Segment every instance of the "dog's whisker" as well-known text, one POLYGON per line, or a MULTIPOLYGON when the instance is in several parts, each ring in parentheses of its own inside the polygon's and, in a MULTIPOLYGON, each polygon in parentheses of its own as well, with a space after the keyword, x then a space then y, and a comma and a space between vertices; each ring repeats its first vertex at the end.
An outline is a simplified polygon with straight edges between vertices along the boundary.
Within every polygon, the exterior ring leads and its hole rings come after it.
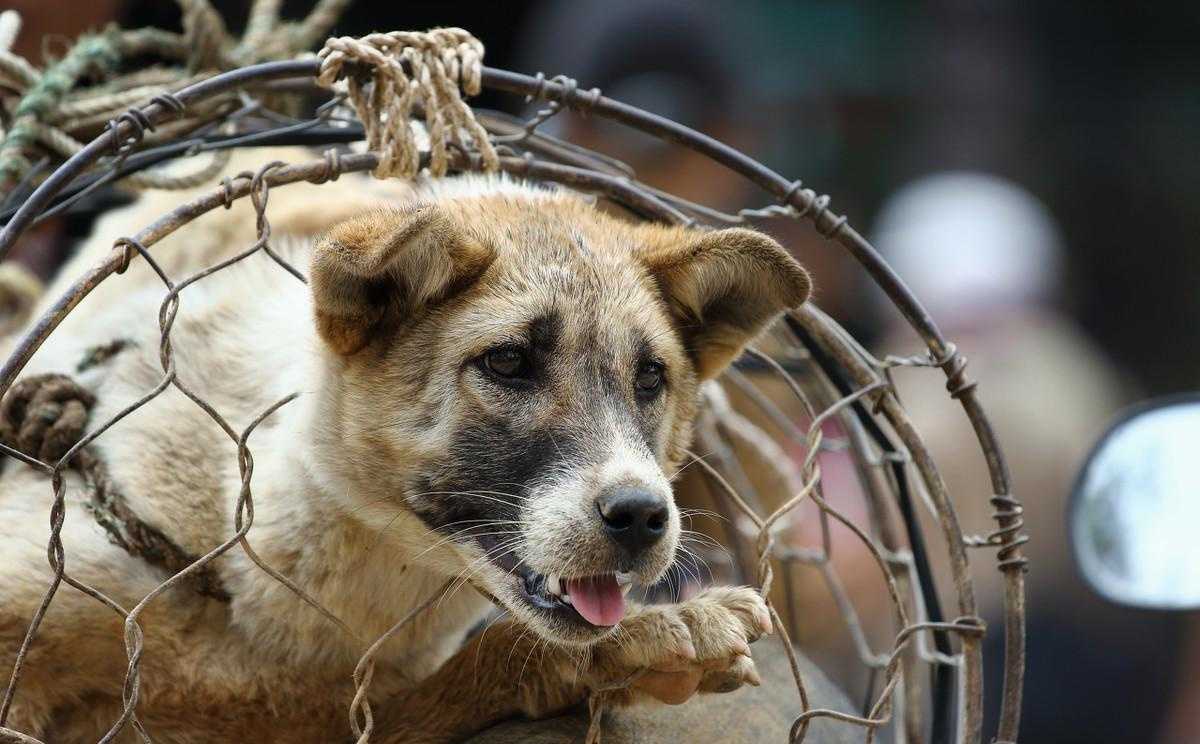
POLYGON ((448 596, 458 591, 473 578, 477 571, 488 565, 493 560, 509 553, 522 542, 521 537, 500 545, 470 562, 454 579, 440 601, 438 605, 448 596))
POLYGON ((696 508, 698 509, 686 509, 680 510, 680 514, 681 518, 689 518, 699 516, 707 517, 716 520, 729 521, 727 517, 717 512, 709 510, 696 508))
POLYGON ((436 542, 427 547, 415 556, 413 560, 419 559, 434 550, 442 546, 455 541, 459 537, 463 535, 467 535, 471 537, 478 537, 495 535, 500 534, 510 534, 514 535, 519 534, 520 530, 512 530, 484 533, 480 534, 470 532, 473 530, 503 526, 505 523, 497 522, 492 522, 462 529, 443 537, 436 542))
POLYGON ((455 491, 450 489, 449 491, 427 491, 414 494, 413 497, 438 496, 463 496, 468 497, 484 495, 498 496, 519 501, 528 500, 527 496, 500 491, 490 490, 455 491))
POLYGON ((487 622, 481 632, 479 633, 474 662, 474 676, 478 681, 479 671, 479 664, 480 652, 484 644, 488 631, 495 626, 497 622, 512 615, 506 608, 500 607, 500 611, 495 613, 494 617, 487 622))
POLYGON ((521 522, 514 520, 477 519, 475 520, 458 520, 439 527, 427 527, 420 537, 423 538, 428 537, 432 535, 439 534, 446 528, 461 524, 473 523, 477 523, 489 525, 507 523, 520 526, 521 522))
POLYGON ((480 568, 496 558, 502 557, 510 552, 523 541, 519 538, 515 538, 505 542, 503 541, 492 549, 475 558, 462 569, 455 577, 456 581, 465 577, 468 580, 476 569, 477 564, 480 568))
MULTIPOLYGON (((689 548, 685 545, 681 544, 680 549, 688 556, 695 560, 698 567, 703 567, 708 574, 710 583, 715 581, 715 577, 707 561, 697 553, 689 548)), ((698 584, 703 583, 697 571, 695 575, 695 579, 698 584)), ((681 566, 681 570, 688 570, 680 561, 675 562, 681 566)))
POLYGON ((567 459, 565 455, 559 446, 557 440, 554 436, 551 430, 547 429, 547 432, 554 447, 559 456, 565 461, 567 459))
POLYGON ((516 508, 527 502, 527 497, 505 494, 501 492, 482 491, 478 492, 468 491, 432 491, 413 495, 407 498, 411 501, 430 496, 446 496, 459 497, 465 499, 475 499, 497 503, 510 508, 516 508))
POLYGON ((513 654, 520 645, 528 633, 532 632, 532 626, 525 625, 521 633, 514 642, 510 648, 508 656, 505 663, 505 668, 508 669, 511 663, 513 654))
POLYGON ((362 503, 357 506, 346 511, 346 514, 353 515, 363 510, 377 504, 388 501, 394 501, 396 497, 389 495, 362 502, 362 503))
POLYGON ((383 536, 391 527, 405 513, 399 509, 396 514, 384 525, 384 527, 378 530, 374 539, 365 554, 364 560, 369 559, 375 550, 382 541, 383 536))
POLYGON ((683 465, 678 468, 668 477, 667 481, 672 481, 684 470, 694 464, 705 459, 713 454, 712 452, 709 452, 699 455, 692 453, 692 457, 683 465))
POLYGON ((693 566, 686 562, 681 562, 679 566, 681 573, 687 578, 693 581, 699 586, 703 583, 699 568, 703 567, 709 573, 711 582, 711 572, 704 561, 694 554, 689 552, 689 555, 696 559, 697 563, 693 566))
POLYGON ((680 540, 690 542, 724 551, 725 547, 719 542, 710 536, 704 533, 686 529, 680 531, 680 540))

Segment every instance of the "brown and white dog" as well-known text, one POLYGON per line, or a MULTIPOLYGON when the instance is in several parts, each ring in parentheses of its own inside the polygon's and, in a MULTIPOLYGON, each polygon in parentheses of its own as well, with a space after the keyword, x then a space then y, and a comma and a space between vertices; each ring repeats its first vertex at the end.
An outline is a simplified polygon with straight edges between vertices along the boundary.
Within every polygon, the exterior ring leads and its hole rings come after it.
MULTIPOLYGON (((171 338, 179 379, 241 431, 261 412, 295 390, 302 395, 265 419, 248 440, 254 456, 252 549, 267 564, 310 593, 351 629, 345 634, 235 548, 214 561, 221 597, 184 583, 150 603, 145 610, 139 719, 157 742, 336 741, 347 735, 353 670, 366 645, 455 578, 454 587, 378 650, 370 692, 377 743, 454 741, 505 717, 549 715, 637 676, 612 702, 684 701, 697 692, 727 691, 758 679, 747 646, 772 626, 757 591, 714 587, 678 605, 635 606, 625 598, 630 584, 652 585, 671 567, 680 538, 680 518, 670 480, 685 460, 699 384, 718 375, 777 313, 805 302, 810 282, 804 270, 770 237, 745 229, 700 231, 629 222, 604 214, 580 195, 493 178, 466 177, 399 187, 346 177, 334 185, 289 187, 268 212, 277 234, 322 235, 275 246, 309 268, 307 287, 259 254, 184 289, 171 338), (510 616, 465 642, 496 602, 510 616)), ((225 430, 173 387, 99 437, 93 448, 130 513, 185 554, 201 556, 234 533, 235 505, 242 486, 234 444, 225 430)), ((66 585, 60 590, 30 651, 7 726, 51 742, 95 741, 118 717, 127 662, 120 616, 66 585)), ((135 260, 126 275, 106 282, 71 315, 25 371, 71 373, 97 397, 91 421, 102 423, 160 381, 158 312, 164 289, 143 261, 135 260), (113 343, 113 355, 78 372, 88 350, 113 343)), ((0 664, 8 669, 51 575, 45 562, 50 486, 37 471, 9 462, 0 481, 0 664)), ((118 545, 96 517, 87 485, 72 474, 63 539, 68 573, 130 608, 169 574, 118 545)), ((177 279, 250 245, 254 220, 247 204, 197 220, 152 250, 177 279)), ((95 236, 46 295, 48 303, 118 236, 141 227, 180 197, 152 196, 99 222, 95 236)))

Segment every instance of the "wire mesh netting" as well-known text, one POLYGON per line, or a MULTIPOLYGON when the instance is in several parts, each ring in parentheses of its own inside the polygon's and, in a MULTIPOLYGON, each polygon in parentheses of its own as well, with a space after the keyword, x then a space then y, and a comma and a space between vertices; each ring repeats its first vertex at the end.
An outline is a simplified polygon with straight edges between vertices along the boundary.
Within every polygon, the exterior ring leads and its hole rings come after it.
MULTIPOLYGON (((354 634, 313 596, 257 556, 252 545, 254 519, 252 434, 296 394, 275 401, 241 431, 181 379, 171 333, 180 307, 196 283, 219 281, 223 270, 258 254, 277 262, 282 281, 305 281, 304 273, 273 247, 268 200, 273 191, 299 182, 322 183, 346 174, 412 175, 423 168, 450 173, 498 169, 520 178, 557 183, 595 196, 639 219, 697 227, 754 224, 766 219, 801 219, 853 255, 928 344, 924 353, 878 359, 812 304, 790 313, 718 382, 704 389, 689 474, 679 496, 722 516, 710 534, 721 544, 699 556, 719 579, 751 582, 762 591, 785 643, 801 708, 789 739, 803 742, 814 718, 833 719, 870 740, 883 728, 897 741, 980 741, 982 734, 982 622, 978 616, 968 568, 968 547, 994 548, 1005 577, 1005 669, 997 741, 1016 741, 1024 653, 1021 509, 1010 490, 1004 462, 961 356, 872 247, 830 208, 830 199, 693 130, 579 87, 570 77, 532 77, 481 66, 481 48, 463 32, 331 40, 321 58, 253 65, 203 79, 124 112, 8 214, 0 243, 2 257, 29 225, 103 184, 186 152, 213 151, 216 174, 232 148, 263 144, 324 142, 321 157, 298 163, 273 162, 229 177, 132 235, 116 236, 111 255, 80 278, 29 329, 0 370, 0 389, 19 399, 19 376, 31 357, 75 306, 101 282, 114 281, 135 260, 150 265, 165 288, 157 317, 161 376, 142 397, 106 421, 91 421, 82 437, 55 459, 1 444, 4 455, 45 473, 51 490, 49 560, 54 576, 19 648, 0 712, 4 727, 40 624, 65 582, 122 617, 128 662, 122 691, 122 713, 101 741, 111 741, 130 726, 146 742, 153 736, 137 718, 146 609, 169 589, 188 582, 220 594, 211 564, 221 555, 238 550, 343 632, 354 634), (146 536, 91 446, 118 422, 172 388, 185 396, 224 431, 241 477, 234 534, 203 556, 184 555, 160 544, 155 555, 171 576, 129 608, 73 577, 70 544, 63 539, 67 471, 78 472, 131 551, 145 553, 146 536), (776 203, 731 214, 685 200, 640 182, 631 166, 547 134, 544 124, 570 110, 607 118, 703 154, 762 188, 776 203), (962 403, 989 464, 996 528, 984 537, 965 536, 936 465, 892 389, 892 372, 899 368, 942 370, 950 396, 962 403), (803 586, 814 577, 831 599, 866 675, 865 703, 858 711, 813 708, 791 639, 800 635, 804 614, 803 586), (154 245, 200 216, 248 197, 256 215, 256 241, 230 257, 189 275, 172 276, 155 260, 154 245), (834 530, 849 532, 877 569, 889 608, 888 643, 880 645, 865 629, 837 566, 834 530), (319 79, 334 92, 310 119, 296 118, 245 92, 273 81, 312 94, 319 79), (488 87, 543 103, 527 121, 459 106, 457 88, 472 92, 488 87), (822 468, 829 453, 843 453, 853 465, 861 513, 825 493, 822 468), (183 139, 144 147, 143 138, 156 124, 200 110, 215 100, 239 102, 199 119, 183 139), (916 514, 923 502, 931 505, 945 553, 937 556, 916 514), (818 538, 807 543, 795 538, 803 506, 818 538), (950 607, 943 609, 935 576, 948 576, 950 607), (410 116, 427 123, 428 142, 412 135, 410 116), (366 152, 335 146, 366 139, 366 152)), ((376 728, 368 696, 377 649, 439 597, 439 591, 378 639, 362 639, 349 722, 357 741, 367 742, 376 728)))

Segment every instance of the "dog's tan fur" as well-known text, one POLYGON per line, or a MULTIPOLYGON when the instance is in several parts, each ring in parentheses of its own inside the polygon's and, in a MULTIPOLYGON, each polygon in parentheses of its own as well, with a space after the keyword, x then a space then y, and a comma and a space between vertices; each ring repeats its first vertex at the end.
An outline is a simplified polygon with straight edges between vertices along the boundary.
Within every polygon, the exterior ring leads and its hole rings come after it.
MULTIPOLYGON (((339 740, 346 732, 353 668, 365 646, 456 576, 495 598, 511 616, 462 646, 464 637, 492 605, 481 593, 457 587, 381 648, 371 689, 378 741, 451 741, 508 716, 546 716, 646 668, 653 670, 612 700, 682 702, 697 691, 726 691, 757 679, 747 646, 770 626, 761 598, 748 588, 713 588, 679 605, 633 607, 615 632, 564 627, 520 601, 513 576, 488 560, 481 545, 429 525, 434 491, 417 486, 452 478, 464 465, 449 455, 478 421, 500 421, 517 439, 565 421, 589 453, 576 466, 538 475, 520 495, 520 516, 506 527, 521 560, 540 572, 582 576, 618 570, 608 539, 589 521, 599 489, 627 481, 664 494, 689 442, 698 384, 718 374, 775 313, 804 301, 809 287, 805 272, 771 239, 744 229, 704 232, 625 222, 602 214, 579 196, 492 179, 467 178, 411 188, 348 178, 324 187, 292 186, 269 210, 277 234, 326 235, 276 247, 310 268, 308 288, 257 255, 185 290, 171 339, 180 379, 241 430, 269 405, 298 389, 303 395, 268 418, 252 435, 254 523, 248 539, 259 556, 335 612, 358 638, 347 637, 234 548, 214 564, 232 601, 206 598, 184 584, 147 607, 139 718, 160 742, 339 740), (537 395, 519 398, 496 389, 471 362, 548 311, 556 317, 555 381, 537 395), (592 365, 618 381, 635 367, 635 334, 665 366, 667 386, 651 403, 615 391, 604 405, 591 395, 592 365)), ((193 402, 171 387, 98 440, 94 447, 135 514, 193 555, 201 555, 231 535, 239 478, 233 442, 193 402)), ((92 741, 118 717, 126 659, 119 616, 66 586, 54 601, 28 658, 9 726, 55 742, 92 741)), ((132 342, 110 361, 78 377, 98 398, 92 421, 105 421, 159 381, 157 311, 163 291, 142 261, 102 286, 71 315, 25 372, 72 371, 87 349, 119 338, 132 342)), ((0 666, 9 666, 50 575, 44 558, 50 485, 33 470, 8 463, 0 486, 0 666)), ((68 572, 130 608, 166 576, 112 543, 85 508, 82 483, 71 480, 64 537, 68 572)), ((191 224, 153 250, 176 278, 240 250, 252 239, 253 214, 244 203, 191 224)), ((179 198, 155 196, 101 221, 94 237, 48 293, 47 303, 116 237, 147 222, 179 198)), ((631 569, 648 584, 668 569, 678 537, 678 511, 671 505, 667 536, 631 569)), ((474 490, 454 498, 490 498, 474 490)), ((517 443, 493 441, 498 453, 517 443)))

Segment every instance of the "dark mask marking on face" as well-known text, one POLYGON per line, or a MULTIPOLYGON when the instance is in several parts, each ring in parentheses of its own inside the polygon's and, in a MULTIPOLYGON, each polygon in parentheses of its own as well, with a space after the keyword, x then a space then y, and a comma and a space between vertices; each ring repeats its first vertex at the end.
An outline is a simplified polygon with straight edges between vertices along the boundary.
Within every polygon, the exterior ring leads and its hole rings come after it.
POLYGON ((537 430, 520 429, 504 419, 490 418, 470 423, 455 435, 444 458, 431 473, 422 478, 411 504, 414 511, 432 527, 448 534, 468 527, 480 532, 516 528, 512 525, 480 528, 478 522, 457 523, 467 520, 516 520, 532 486, 550 471, 583 467, 583 444, 566 428, 537 430))

